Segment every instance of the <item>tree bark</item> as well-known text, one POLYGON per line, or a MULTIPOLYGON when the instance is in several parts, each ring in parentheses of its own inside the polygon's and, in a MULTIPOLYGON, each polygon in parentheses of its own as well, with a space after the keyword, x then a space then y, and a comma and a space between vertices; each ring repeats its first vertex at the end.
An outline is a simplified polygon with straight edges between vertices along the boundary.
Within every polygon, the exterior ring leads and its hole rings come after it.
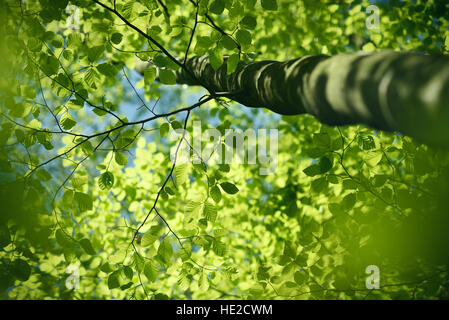
POLYGON ((398 132, 415 138, 425 143, 445 147, 449 146, 449 56, 382 51, 373 53, 355 53, 332 56, 319 55, 315 56, 307 56, 285 62, 263 61, 246 64, 240 62, 235 72, 228 76, 226 70, 226 62, 217 70, 213 70, 206 55, 187 59, 186 66, 190 73, 181 68, 176 75, 178 84, 202 85, 213 92, 230 92, 229 98, 248 107, 264 107, 283 115, 311 114, 324 124, 335 125, 365 124, 375 129, 398 132))

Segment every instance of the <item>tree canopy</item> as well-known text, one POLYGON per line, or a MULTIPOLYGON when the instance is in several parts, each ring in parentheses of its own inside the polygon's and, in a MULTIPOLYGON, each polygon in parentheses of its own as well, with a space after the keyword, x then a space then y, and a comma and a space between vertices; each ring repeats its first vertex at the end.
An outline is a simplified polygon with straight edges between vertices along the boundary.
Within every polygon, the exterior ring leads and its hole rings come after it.
POLYGON ((449 4, 442 0, 325 1, 299 0, 7 0, 0 2, 0 53, 2 58, 0 84, 0 298, 7 299, 439 299, 449 298, 449 232, 449 198, 448 102, 449 4), (225 161, 218 155, 239 149, 225 134, 252 129, 267 132, 264 146, 245 143, 243 158, 225 161), (206 137, 195 145, 197 131, 222 134, 214 147, 206 137), (250 162, 250 153, 274 149, 276 157, 250 162), (380 287, 369 285, 373 265, 379 276, 380 287), (289 76, 298 74, 299 84, 290 86, 289 76), (323 86, 323 75, 330 85, 323 86))

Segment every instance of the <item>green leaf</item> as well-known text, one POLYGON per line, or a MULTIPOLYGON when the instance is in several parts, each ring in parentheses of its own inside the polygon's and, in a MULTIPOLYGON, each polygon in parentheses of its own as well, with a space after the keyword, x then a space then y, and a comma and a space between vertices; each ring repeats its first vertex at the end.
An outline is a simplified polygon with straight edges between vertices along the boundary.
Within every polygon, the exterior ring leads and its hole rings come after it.
POLYGON ((61 127, 65 130, 69 130, 73 128, 76 124, 77 123, 71 115, 67 112, 63 114, 60 119, 60 123, 61 127))
POLYGON ((224 61, 223 56, 222 56, 220 51, 218 50, 212 50, 209 54, 209 59, 210 63, 214 70, 216 70, 222 66, 224 61))
POLYGON ((344 189, 353 190, 357 189, 359 185, 354 181, 351 179, 346 179, 344 180, 343 181, 343 187, 344 189))
POLYGON ((112 64, 108 63, 103 63, 95 67, 97 68, 97 69, 100 73, 109 78, 114 78, 118 71, 112 64))
POLYGON ((202 271, 198 280, 198 285, 199 289, 203 291, 204 292, 208 290, 209 286, 209 281, 207 275, 202 271))
POLYGON ((222 196, 219 187, 215 185, 210 190, 210 195, 212 198, 216 203, 220 202, 222 196))
POLYGON ((67 235, 60 229, 58 229, 57 231, 56 229, 55 236, 56 240, 59 245, 64 248, 72 248, 73 246, 73 242, 71 238, 67 235))
POLYGON ((158 35, 163 31, 161 27, 157 25, 153 25, 155 26, 151 26, 149 30, 148 34, 154 37, 158 35))
POLYGON ((381 174, 379 175, 375 175, 372 181, 374 187, 379 187, 383 186, 386 182, 389 176, 381 174))
POLYGON ((36 91, 34 87, 26 85, 24 85, 20 87, 21 91, 21 95, 25 98, 32 100, 36 98, 36 91))
POLYGON ((122 40, 123 39, 123 35, 120 33, 113 33, 111 37, 111 41, 115 44, 119 44, 122 40))
POLYGON ((111 189, 114 183, 114 176, 112 172, 107 171, 102 174, 101 175, 99 179, 99 186, 101 190, 107 190, 111 189))
POLYGON ((241 26, 247 29, 251 30, 255 29, 257 25, 257 21, 255 17, 251 15, 247 15, 243 17, 240 22, 239 22, 241 26))
POLYGON ((201 206, 201 202, 197 201, 189 200, 184 209, 185 212, 191 213, 195 213, 199 212, 199 210, 201 206))
POLYGON ((295 245, 290 241, 286 241, 284 244, 284 249, 283 254, 291 258, 295 258, 297 254, 297 249, 295 245))
POLYGON ((209 7, 209 11, 215 14, 220 14, 224 11, 225 7, 225 3, 224 0, 214 0, 209 7))
POLYGON ((29 264, 25 261, 21 259, 15 259, 11 264, 9 268, 12 275, 15 276, 18 280, 22 281, 26 281, 29 279, 31 272, 31 268, 29 264))
MULTIPOLYGON (((117 150, 119 150, 130 148, 132 145, 136 140, 136 138, 137 132, 131 129, 121 133, 119 138, 115 142, 115 146, 117 150)), ((124 164, 125 160, 127 164, 127 160, 123 159, 124 155, 126 157, 124 153, 123 156, 117 156, 117 155, 114 156, 119 157, 120 157, 120 159, 124 164)), ((122 152, 118 151, 116 153, 121 153, 122 152)))
POLYGON ((36 106, 35 104, 32 108, 32 113, 34 118, 37 118, 39 116, 40 112, 40 106, 36 104, 36 106))
POLYGON ((87 254, 91 255, 95 255, 96 253, 96 251, 94 250, 92 245, 89 239, 85 238, 84 238, 79 241, 79 242, 81 246, 87 254))
POLYGON ((316 164, 313 164, 302 171, 308 176, 310 176, 312 177, 316 175, 320 174, 321 170, 320 171, 320 166, 316 164))
POLYGON ((141 273, 141 271, 142 273, 144 268, 145 262, 145 261, 143 257, 141 257, 141 255, 136 252, 134 252, 132 259, 132 263, 136 270, 141 273))
POLYGON ((177 185, 181 185, 185 183, 188 179, 188 165, 186 164, 179 164, 175 166, 174 173, 174 177, 175 175, 177 185))
POLYGON ((158 273, 159 271, 155 264, 151 261, 146 261, 145 264, 143 272, 146 278, 151 282, 155 282, 157 279, 158 273))
POLYGON ((114 159, 117 164, 121 166, 124 166, 128 164, 128 157, 123 153, 118 151, 114 153, 114 159))
POLYGON ((94 68, 90 68, 85 72, 84 79, 84 80, 88 86, 92 88, 96 88, 96 83, 99 79, 99 75, 95 69, 94 68))
POLYGON ((192 246, 191 242, 184 242, 183 245, 184 246, 180 249, 179 254, 183 262, 184 261, 189 260, 189 259, 191 256, 192 250, 192 246))
MULTIPOLYGON (((84 106, 84 102, 79 100, 71 100, 66 103, 66 107, 70 109, 71 110, 81 110, 84 106)), ((59 106, 54 109, 53 113, 57 115, 58 114, 64 110, 64 108, 63 106, 59 106)), ((94 108, 93 111, 96 112, 96 110, 100 110, 98 108, 94 108)))
POLYGON ((17 103, 14 108, 10 111, 10 115, 13 117, 18 118, 23 118, 27 116, 30 112, 32 107, 31 106, 30 104, 26 103, 17 103))
POLYGON ((307 280, 308 276, 305 271, 296 271, 294 275, 294 281, 299 285, 303 285, 306 280, 307 280))
POLYGON ((159 54, 155 56, 152 61, 153 61, 154 65, 161 68, 167 68, 165 67, 175 70, 180 67, 171 60, 171 59, 166 56, 159 54))
POLYGON ((356 195, 355 193, 351 193, 347 195, 343 198, 342 204, 343 208, 347 210, 351 209, 355 204, 356 200, 356 195))
POLYGON ((204 204, 203 213, 204 217, 209 221, 214 222, 216 222, 215 221, 217 217, 217 209, 215 205, 209 202, 207 202, 204 204))
POLYGON ((226 253, 226 244, 225 244, 219 240, 214 240, 213 243, 213 250, 216 255, 220 256, 224 256, 226 253))
POLYGON ((109 290, 110 289, 114 289, 120 287, 120 278, 119 271, 115 271, 109 275, 107 281, 109 290))
POLYGON ((49 172, 44 169, 38 169, 36 172, 36 176, 42 181, 48 181, 52 178, 49 172))
POLYGON ((135 284, 131 281, 121 286, 120 287, 121 290, 126 290, 133 286, 135 284))
POLYGON ((108 256, 108 259, 110 263, 115 264, 122 264, 127 255, 127 247, 123 245, 121 245, 113 254, 108 256))
POLYGON ((319 178, 313 181, 312 180, 311 186, 311 190, 317 193, 321 192, 322 191, 327 187, 328 183, 326 179, 327 178, 319 178))
POLYGON ((381 161, 383 156, 382 152, 376 151, 369 151, 365 153, 364 152, 363 158, 364 160, 369 166, 374 167, 381 161))
POLYGON ((47 76, 51 76, 57 74, 57 73, 59 69, 59 61, 56 57, 45 54, 41 54, 39 63, 42 70, 47 76))
POLYGON ((330 148, 330 138, 328 133, 318 133, 313 135, 313 145, 320 148, 326 149, 330 148))
POLYGON ((333 151, 342 149, 343 146, 343 142, 341 138, 339 137, 332 140, 331 145, 331 150, 333 150, 333 151))
POLYGON ((113 270, 110 264, 108 263, 110 262, 105 262, 100 268, 101 271, 105 273, 111 273, 113 270))
POLYGON ((34 119, 30 121, 27 125, 27 127, 39 130, 40 129, 42 125, 41 122, 36 119, 34 119))
POLYGON ((159 78, 160 82, 167 85, 171 85, 176 84, 176 77, 175 73, 171 70, 167 69, 160 69, 159 72, 159 78))
POLYGON ((247 30, 241 29, 239 30, 238 30, 236 34, 236 38, 239 43, 244 46, 246 45, 250 45, 252 40, 251 33, 247 30))
POLYGON ((155 67, 149 67, 145 69, 144 74, 144 82, 146 86, 150 85, 155 81, 157 73, 157 71, 155 67))
POLYGON ((339 182, 340 182, 338 177, 334 175, 330 174, 327 177, 328 182, 332 184, 339 184, 339 182))
POLYGON ((33 52, 37 52, 41 51, 42 46, 42 42, 38 39, 32 38, 28 40, 27 45, 29 50, 33 52))
POLYGON ((71 183, 74 188, 79 189, 88 182, 88 180, 86 175, 77 174, 71 179, 71 183))
POLYGON ((164 189, 167 193, 168 194, 172 196, 176 194, 175 193, 170 187, 166 186, 164 189))
POLYGON ((239 61, 239 56, 236 52, 235 54, 232 54, 227 60, 227 73, 228 75, 233 73, 236 69, 239 61))
POLYGON ((219 164, 219 171, 226 172, 230 172, 230 168, 229 164, 219 164))
POLYGON ((369 52, 374 51, 376 50, 376 46, 371 42, 367 43, 362 46, 362 51, 366 51, 369 52))
POLYGON ((143 236, 141 240, 141 246, 144 247, 150 246, 152 244, 159 238, 162 232, 163 228, 164 227, 158 226, 152 226, 149 231, 146 232, 143 236))
POLYGON ((181 124, 182 123, 176 120, 172 121, 170 122, 172 123, 170 123, 173 129, 177 130, 178 129, 182 129, 183 127, 183 125, 181 124))
POLYGON ((232 50, 236 48, 237 47, 235 42, 230 36, 226 35, 225 35, 221 37, 220 43, 224 48, 228 50, 232 50))
POLYGON ((163 240, 160 244, 157 252, 160 257, 165 264, 169 264, 171 258, 173 254, 173 249, 171 243, 167 240, 163 240))
POLYGON ((232 195, 237 193, 239 190, 235 185, 229 182, 222 182, 224 183, 220 183, 221 188, 227 193, 232 195))
POLYGON ((320 174, 325 173, 329 171, 332 168, 333 164, 332 160, 327 157, 322 157, 319 162, 320 174))
POLYGON ((245 3, 246 8, 249 9, 254 9, 255 4, 256 6, 257 0, 246 0, 245 3))
POLYGON ((89 211, 87 210, 92 210, 93 206, 92 198, 87 194, 79 192, 75 192, 74 198, 78 205, 80 212, 89 211))
POLYGON ((10 233, 8 227, 4 224, 0 224, 0 249, 1 249, 7 246, 11 241, 10 233))
POLYGON ((123 15, 125 19, 130 20, 134 19, 136 15, 136 6, 134 1, 127 1, 123 6, 123 15))
POLYGON ((195 47, 195 53, 199 55, 201 55, 205 53, 210 48, 214 45, 214 41, 209 37, 205 36, 202 36, 198 37, 195 47))
POLYGON ((189 287, 192 281, 192 276, 189 274, 183 271, 181 271, 179 275, 177 283, 177 287, 181 289, 182 290, 188 290, 189 287))
POLYGON ((169 297, 167 295, 160 293, 158 293, 154 295, 154 300, 169 300, 169 297))
POLYGON ((127 279, 132 280, 133 276, 133 272, 134 273, 131 267, 127 266, 124 266, 122 270, 124 275, 127 279))
POLYGON ((74 196, 74 191, 70 190, 65 190, 63 195, 62 200, 63 204, 67 206, 72 205, 74 196))
POLYGON ((362 150, 370 150, 375 148, 375 142, 373 137, 369 135, 361 135, 363 136, 359 136, 358 141, 359 148, 362 150))
POLYGON ((170 127, 168 123, 163 123, 160 128, 160 134, 161 138, 166 136, 168 134, 170 127))
POLYGON ((81 148, 83 152, 86 156, 92 155, 94 153, 94 149, 92 143, 88 140, 86 140, 82 145, 81 143, 81 148))
POLYGON ((88 58, 91 63, 95 62, 103 57, 104 53, 104 45, 98 45, 100 46, 96 46, 89 48, 88 49, 88 58))
POLYGON ((263 9, 267 10, 276 11, 278 9, 277 0, 261 0, 261 4, 263 9))

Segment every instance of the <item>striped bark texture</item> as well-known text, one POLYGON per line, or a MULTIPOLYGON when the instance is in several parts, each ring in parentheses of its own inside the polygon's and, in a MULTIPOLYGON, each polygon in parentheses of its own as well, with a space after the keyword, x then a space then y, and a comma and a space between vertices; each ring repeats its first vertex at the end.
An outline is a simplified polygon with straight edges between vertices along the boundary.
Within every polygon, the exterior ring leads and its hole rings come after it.
POLYGON ((186 65, 189 72, 181 68, 177 75, 178 84, 201 85, 213 92, 230 92, 229 98, 248 107, 267 108, 276 113, 284 115, 311 114, 324 124, 335 125, 365 124, 375 129, 398 132, 415 138, 427 144, 449 147, 449 56, 382 51, 373 53, 355 53, 332 56, 318 55, 299 58, 284 62, 270 61, 262 61, 245 64, 241 62, 234 73, 227 75, 225 62, 217 71, 212 68, 207 56, 194 57, 187 60, 186 65))

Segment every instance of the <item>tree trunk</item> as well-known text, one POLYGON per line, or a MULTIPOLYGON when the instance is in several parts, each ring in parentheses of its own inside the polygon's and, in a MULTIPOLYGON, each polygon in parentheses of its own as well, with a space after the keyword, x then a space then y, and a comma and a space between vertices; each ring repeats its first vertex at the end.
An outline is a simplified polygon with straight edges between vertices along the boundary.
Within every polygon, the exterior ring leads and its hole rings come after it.
MULTIPOLYGON (((328 125, 364 124, 376 129, 387 131, 396 131, 432 145, 449 146, 449 56, 437 55, 426 55, 388 51, 372 53, 356 53, 333 56, 320 55, 303 57, 285 62, 263 61, 246 64, 241 62, 233 74, 227 75, 226 62, 215 72, 206 56, 187 59, 186 66, 201 84, 213 92, 231 92, 230 99, 249 107, 264 107, 282 115, 310 114, 316 117, 319 121, 328 125)), ((177 75, 178 84, 200 85, 182 68, 177 75)))

